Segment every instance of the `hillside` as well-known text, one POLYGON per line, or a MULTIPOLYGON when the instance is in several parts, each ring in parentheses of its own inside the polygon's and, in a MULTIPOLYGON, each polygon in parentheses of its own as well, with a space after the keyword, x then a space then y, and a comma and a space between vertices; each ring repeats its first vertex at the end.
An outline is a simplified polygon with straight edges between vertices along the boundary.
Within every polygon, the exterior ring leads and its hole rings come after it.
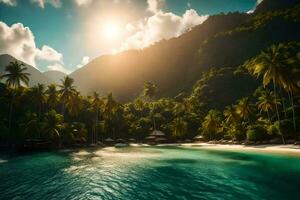
POLYGON ((131 99, 139 93, 145 81, 152 81, 156 83, 159 89, 159 94, 168 95, 174 95, 185 88, 185 83, 188 78, 187 75, 189 68, 195 67, 194 62, 196 53, 202 42, 211 36, 223 31, 229 30, 237 26, 250 17, 246 14, 232 13, 224 16, 215 16, 211 17, 200 26, 196 27, 191 31, 177 38, 162 41, 154 45, 142 50, 132 50, 114 55, 101 56, 95 59, 87 65, 71 74, 79 90, 86 92, 97 90, 101 92, 112 92, 118 97, 123 100, 131 99), (179 81, 182 83, 179 87, 174 87, 179 81))
POLYGON ((56 84, 60 84, 62 79, 66 76, 66 74, 60 71, 54 70, 50 70, 52 71, 47 71, 42 74, 45 76, 54 83, 56 84))
MULTIPOLYGON (((200 77, 202 73, 212 68, 233 67, 237 67, 267 47, 274 43, 300 40, 299 7, 294 6, 300 1, 290 0, 286 1, 280 0, 275 1, 269 0, 264 0, 253 14, 235 13, 223 14, 209 17, 209 19, 189 32, 177 38, 159 42, 143 50, 133 50, 113 55, 102 56, 95 59, 87 65, 71 74, 74 79, 78 89, 84 93, 88 93, 92 91, 98 91, 102 93, 112 92, 121 100, 126 101, 135 97, 141 90, 142 86, 145 81, 152 81, 158 86, 158 97, 175 96, 181 92, 186 92, 190 91, 193 85, 200 77)), ((253 84, 253 82, 241 82, 241 84, 253 84)), ((230 82, 226 82, 226 85, 230 84, 230 82)))
MULTIPOLYGON (((47 85, 53 82, 49 79, 41 72, 37 69, 32 66, 29 65, 23 62, 18 60, 20 62, 24 63, 27 68, 27 72, 30 73, 30 78, 29 85, 30 87, 35 85, 39 83, 41 83, 47 85)), ((11 62, 17 60, 17 59, 9 55, 5 54, 1 55, 0 56, 0 74, 5 73, 5 66, 6 66, 11 62)))

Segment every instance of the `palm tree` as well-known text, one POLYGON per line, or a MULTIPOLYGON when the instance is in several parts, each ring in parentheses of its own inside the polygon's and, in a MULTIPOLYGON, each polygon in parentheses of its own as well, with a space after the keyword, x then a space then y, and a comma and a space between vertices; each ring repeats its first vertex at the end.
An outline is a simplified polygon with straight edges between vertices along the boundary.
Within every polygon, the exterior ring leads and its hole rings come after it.
POLYGON ((9 132, 11 129, 12 116, 13 110, 13 106, 15 95, 15 91, 21 87, 22 87, 22 84, 25 84, 27 86, 29 82, 29 78, 30 74, 26 72, 24 72, 28 69, 26 67, 22 67, 25 65, 22 63, 17 62, 19 61, 13 61, 15 62, 10 62, 10 64, 5 67, 5 69, 6 73, 0 77, 6 80, 6 83, 8 87, 12 88, 12 94, 13 92, 12 98, 10 102, 9 117, 9 132))
POLYGON ((32 112, 28 113, 27 113, 25 118, 21 124, 20 125, 24 132, 25 136, 29 137, 30 138, 35 138, 37 133, 39 138, 41 137, 40 132, 40 124, 39 119, 36 113, 30 113, 32 112))
POLYGON ((27 68, 22 66, 26 66, 24 64, 17 61, 12 61, 14 62, 10 62, 10 64, 5 67, 6 74, 2 75, 1 77, 5 79, 6 79, 6 83, 9 87, 17 89, 20 88, 24 83, 27 87, 28 86, 30 73, 24 72, 28 69, 27 68))
POLYGON ((45 114, 44 125, 44 129, 43 127, 44 133, 46 133, 48 137, 53 138, 60 138, 60 132, 63 126, 63 116, 59 114, 57 114, 55 110, 52 110, 45 114))
POLYGON ((38 112, 38 117, 40 120, 43 105, 46 103, 45 88, 43 84, 39 84, 36 86, 32 87, 29 93, 29 95, 30 95, 32 99, 34 104, 37 105, 38 109, 37 108, 38 112))
POLYGON ((114 99, 112 95, 112 93, 109 93, 104 103, 104 107, 103 114, 104 118, 109 125, 111 126, 113 134, 113 138, 115 137, 114 132, 114 128, 112 127, 112 123, 114 115, 118 107, 118 104, 114 99))
POLYGON ((70 115, 71 116, 75 117, 79 115, 82 107, 82 99, 79 92, 77 91, 75 91, 66 105, 67 105, 68 110, 70 115))
MULTIPOLYGON (((282 44, 278 44, 280 45, 273 45, 266 51, 261 52, 261 54, 255 58, 251 60, 246 63, 246 66, 250 72, 251 73, 258 78, 258 77, 263 76, 263 86, 265 87, 269 85, 272 80, 273 90, 274 90, 275 102, 277 102, 277 86, 283 86, 288 82, 289 78, 288 74, 286 72, 286 63, 287 59, 284 45, 282 44)), ((275 104, 276 112, 279 123, 280 121, 280 117, 278 108, 277 104, 275 104)))
POLYGON ((74 79, 73 79, 68 76, 66 76, 62 81, 61 85, 59 85, 59 88, 60 100, 62 103, 62 109, 63 117, 65 114, 65 110, 68 104, 71 100, 75 93, 77 92, 75 86, 72 84, 74 83, 74 79))
POLYGON ((226 121, 225 119, 226 124, 236 124, 240 119, 239 115, 238 115, 236 107, 232 105, 228 106, 225 109, 223 114, 224 114, 226 121))
POLYGON ((244 97, 246 98, 243 98, 239 101, 237 106, 236 109, 237 113, 241 118, 246 119, 249 121, 250 121, 250 117, 253 112, 254 109, 252 103, 251 105, 250 98, 248 97, 244 97))
POLYGON ((204 132, 205 133, 209 134, 209 140, 212 140, 213 138, 213 136, 212 135, 217 133, 220 128, 221 125, 220 112, 216 110, 210 110, 206 117, 205 117, 203 122, 202 124, 202 128, 204 132))
MULTIPOLYGON (((154 83, 153 83, 149 81, 144 83, 143 96, 151 102, 154 97, 157 91, 157 88, 154 83)), ((156 127, 155 119, 154 115, 156 115, 152 112, 151 116, 153 123, 153 128, 155 131, 156 127)), ((155 109, 155 106, 156 104, 153 105, 155 109)))
POLYGON ((187 124, 182 118, 178 117, 176 118, 172 121, 171 126, 172 133, 175 138, 178 138, 182 136, 186 133, 187 129, 187 124))
POLYGON ((99 117, 99 111, 103 103, 100 98, 100 97, 99 93, 95 92, 93 93, 92 106, 95 111, 96 111, 95 114, 95 134, 92 138, 92 144, 94 139, 96 142, 98 139, 98 133, 99 117))
POLYGON ((57 88, 55 84, 52 84, 48 85, 48 87, 46 91, 47 96, 47 100, 48 108, 50 109, 54 109, 56 106, 58 102, 58 93, 57 88))
POLYGON ((293 124, 295 132, 297 131, 296 123, 295 112, 294 98, 293 96, 298 93, 300 89, 300 85, 297 83, 300 76, 300 72, 295 70, 291 69, 291 67, 287 69, 286 70, 286 74, 288 74, 289 79, 286 80, 283 85, 284 90, 287 92, 292 109, 293 115, 293 124))
POLYGON ((275 96, 274 93, 267 90, 266 90, 261 93, 261 96, 258 97, 258 100, 257 105, 260 112, 266 112, 268 117, 268 119, 271 123, 270 112, 271 111, 275 110, 276 105, 274 104, 279 104, 279 102, 276 102, 275 96))

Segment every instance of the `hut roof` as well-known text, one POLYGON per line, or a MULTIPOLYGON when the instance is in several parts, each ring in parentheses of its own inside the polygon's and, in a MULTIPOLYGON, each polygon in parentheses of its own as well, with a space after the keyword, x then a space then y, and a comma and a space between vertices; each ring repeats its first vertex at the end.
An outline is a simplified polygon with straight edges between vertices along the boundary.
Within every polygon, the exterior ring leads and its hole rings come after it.
POLYGON ((155 136, 149 136, 144 139, 146 139, 150 140, 151 139, 155 139, 155 136))
POLYGON ((119 142, 124 142, 124 140, 120 138, 115 141, 119 142))
POLYGON ((198 135, 193 138, 194 139, 203 139, 203 136, 202 135, 198 135))
POLYGON ((164 136, 166 135, 162 132, 158 130, 154 130, 150 135, 151 136, 164 136))
POLYGON ((105 139, 106 142, 113 142, 114 140, 110 138, 105 139))

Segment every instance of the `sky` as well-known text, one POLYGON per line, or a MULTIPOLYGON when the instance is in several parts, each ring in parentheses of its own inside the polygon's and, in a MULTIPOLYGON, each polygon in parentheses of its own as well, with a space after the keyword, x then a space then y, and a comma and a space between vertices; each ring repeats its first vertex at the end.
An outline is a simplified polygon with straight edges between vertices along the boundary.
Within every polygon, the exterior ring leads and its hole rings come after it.
POLYGON ((41 71, 53 70, 57 70, 69 73, 83 66, 93 59, 101 55, 117 53, 129 49, 142 49, 150 45, 163 39, 168 39, 179 36, 183 33, 202 23, 211 15, 236 11, 243 12, 247 12, 254 9, 261 0, 0 0, 0 54, 9 54, 35 67, 41 71))

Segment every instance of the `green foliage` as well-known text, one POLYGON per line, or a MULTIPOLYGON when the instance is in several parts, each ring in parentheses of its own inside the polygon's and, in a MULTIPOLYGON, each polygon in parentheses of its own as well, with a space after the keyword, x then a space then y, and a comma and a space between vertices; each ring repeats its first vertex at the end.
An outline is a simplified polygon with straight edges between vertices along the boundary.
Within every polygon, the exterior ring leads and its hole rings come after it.
POLYGON ((260 141, 266 139, 268 139, 269 138, 267 132, 267 131, 263 126, 259 125, 254 125, 256 126, 249 126, 247 129, 246 136, 247 134, 247 140, 252 141, 260 141))
MULTIPOLYGON (((134 89, 130 88, 134 82, 126 81, 117 83, 129 85, 122 93, 131 92, 137 94, 140 90, 140 95, 135 100, 124 103, 119 102, 111 92, 104 96, 96 92, 89 96, 82 95, 74 85, 74 79, 68 76, 63 79, 60 85, 52 85, 46 86, 39 84, 30 88, 21 87, 28 83, 29 75, 20 63, 11 63, 6 68, 6 73, 1 77, 6 81, 6 85, 0 84, 0 144, 10 144, 20 143, 27 139, 43 139, 49 141, 55 146, 71 146, 103 142, 107 138, 117 139, 121 138, 126 140, 132 138, 138 141, 142 141, 154 130, 160 130, 164 132, 168 141, 191 139, 201 133, 206 140, 222 140, 220 139, 259 141, 277 137, 286 138, 297 138, 299 120, 300 86, 300 42, 290 42, 300 40, 299 34, 293 32, 295 26, 299 28, 299 6, 292 8, 265 13, 259 12, 250 15, 246 14, 232 13, 225 15, 212 16, 200 26, 180 37, 169 41, 165 41, 146 49, 147 53, 139 56, 139 61, 148 60, 152 61, 144 68, 134 62, 122 62, 129 71, 135 72, 134 76, 138 78, 139 85, 134 84, 134 89), (153 81, 142 84, 140 77, 153 81), (159 98, 162 96, 175 96, 175 98, 159 98), (281 33, 281 29, 287 29, 285 34, 281 33), (277 45, 278 41, 288 41, 277 45), (259 36, 268 35, 267 39, 259 36), (194 84, 193 89, 189 86, 194 84)), ((121 55, 116 62, 107 62, 110 58, 103 63, 118 63, 119 59, 132 58, 136 51, 131 51, 121 55)), ((111 88, 114 92, 122 89, 111 88)))

